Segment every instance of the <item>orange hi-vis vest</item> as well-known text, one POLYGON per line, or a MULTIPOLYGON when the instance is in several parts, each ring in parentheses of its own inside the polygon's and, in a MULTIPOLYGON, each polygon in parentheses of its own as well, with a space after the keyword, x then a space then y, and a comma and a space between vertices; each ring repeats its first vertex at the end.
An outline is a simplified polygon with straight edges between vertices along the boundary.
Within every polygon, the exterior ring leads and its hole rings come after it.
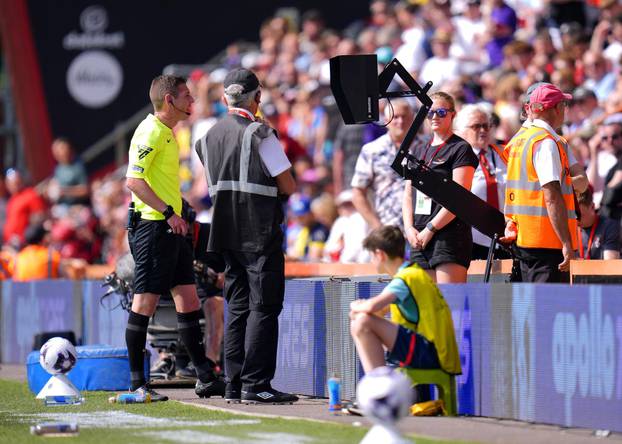
POLYGON ((518 228, 517 246, 527 248, 539 248, 562 249, 562 244, 554 230, 547 211, 543 192, 533 162, 535 152, 534 147, 540 142, 548 138, 553 139, 558 147, 562 168, 562 176, 560 180, 561 189, 567 211, 568 226, 574 250, 577 246, 577 222, 575 210, 574 195, 571 178, 569 171, 569 163, 567 151, 568 147, 564 140, 556 141, 547 130, 534 126, 521 130, 509 141, 505 209, 505 215, 514 220, 518 228))
POLYGON ((24 281, 59 278, 60 254, 44 246, 38 245, 28 245, 17 254, 14 260, 13 280, 18 281, 24 281))
POLYGON ((493 149, 497 154, 503 162, 506 166, 508 162, 508 151, 506 151, 505 147, 503 148, 495 144, 490 144, 489 147, 493 149))

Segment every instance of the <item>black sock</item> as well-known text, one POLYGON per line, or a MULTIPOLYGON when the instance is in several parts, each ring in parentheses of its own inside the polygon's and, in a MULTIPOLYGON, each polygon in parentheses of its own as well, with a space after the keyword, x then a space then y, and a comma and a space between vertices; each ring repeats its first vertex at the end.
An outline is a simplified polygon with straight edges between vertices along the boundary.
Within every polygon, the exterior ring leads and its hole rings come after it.
POLYGON ((132 391, 146 384, 144 374, 144 363, 147 328, 150 318, 146 316, 130 311, 125 335, 128 352, 128 356, 130 369, 131 389, 132 391))
POLYGON ((214 363, 206 357, 204 347, 202 340, 203 336, 200 328, 199 321, 201 317, 201 310, 188 313, 177 313, 179 335, 195 367, 199 379, 203 382, 209 382, 215 378, 213 370, 214 363))

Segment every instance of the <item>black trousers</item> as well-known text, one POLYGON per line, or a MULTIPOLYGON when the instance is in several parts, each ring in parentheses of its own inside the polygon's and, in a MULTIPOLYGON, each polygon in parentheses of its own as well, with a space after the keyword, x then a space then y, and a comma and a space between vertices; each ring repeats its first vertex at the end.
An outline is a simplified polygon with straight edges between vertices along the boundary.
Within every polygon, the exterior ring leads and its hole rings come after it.
POLYGON ((224 337, 225 369, 227 382, 246 391, 256 392, 269 389, 276 370, 278 335, 278 317, 282 309, 285 285, 284 268, 284 258, 281 248, 282 239, 278 238, 265 252, 260 254, 225 250, 222 255, 226 263, 224 293, 227 304, 227 318, 224 337))
POLYGON ((562 250, 538 248, 525 248, 517 247, 515 251, 520 263, 520 268, 523 282, 554 283, 570 283, 570 273, 559 271, 558 266, 563 260, 562 250))
MULTIPOLYGON (((487 260, 488 257, 489 247, 480 245, 473 242, 471 257, 472 260, 487 260)), ((512 256, 505 250, 497 246, 494 255, 494 259, 508 259, 512 256)))

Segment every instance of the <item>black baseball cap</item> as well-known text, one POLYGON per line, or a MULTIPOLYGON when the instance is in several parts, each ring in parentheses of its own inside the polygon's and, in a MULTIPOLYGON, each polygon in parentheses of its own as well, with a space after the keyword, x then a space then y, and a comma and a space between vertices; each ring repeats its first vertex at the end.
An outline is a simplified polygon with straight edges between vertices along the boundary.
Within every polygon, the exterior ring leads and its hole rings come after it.
POLYGON ((259 87, 260 85, 259 81, 256 75, 251 71, 247 69, 242 68, 238 68, 231 71, 226 75, 224 80, 223 85, 225 89, 231 85, 235 85, 236 84, 242 86, 243 88, 242 94, 247 93, 253 91, 259 87))

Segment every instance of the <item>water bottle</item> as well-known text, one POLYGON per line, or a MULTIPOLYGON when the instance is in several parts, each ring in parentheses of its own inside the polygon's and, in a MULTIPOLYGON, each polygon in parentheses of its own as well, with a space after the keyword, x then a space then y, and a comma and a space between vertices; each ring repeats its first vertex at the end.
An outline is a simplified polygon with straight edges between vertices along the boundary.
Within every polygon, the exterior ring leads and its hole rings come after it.
POLYGON ((342 406, 341 403, 341 380, 335 372, 328 380, 329 407, 329 411, 335 413, 341 411, 342 406))
POLYGON ((151 403, 151 395, 148 393, 143 394, 131 393, 124 393, 109 398, 109 403, 127 404, 146 403, 151 403))
POLYGON ((30 430, 32 435, 49 436, 73 436, 79 434, 79 429, 77 423, 58 422, 56 423, 50 422, 48 423, 41 423, 34 426, 31 426, 30 430))
POLYGON ((84 398, 78 395, 64 395, 60 396, 46 396, 44 400, 44 405, 47 406, 74 405, 78 405, 84 403, 84 398))

